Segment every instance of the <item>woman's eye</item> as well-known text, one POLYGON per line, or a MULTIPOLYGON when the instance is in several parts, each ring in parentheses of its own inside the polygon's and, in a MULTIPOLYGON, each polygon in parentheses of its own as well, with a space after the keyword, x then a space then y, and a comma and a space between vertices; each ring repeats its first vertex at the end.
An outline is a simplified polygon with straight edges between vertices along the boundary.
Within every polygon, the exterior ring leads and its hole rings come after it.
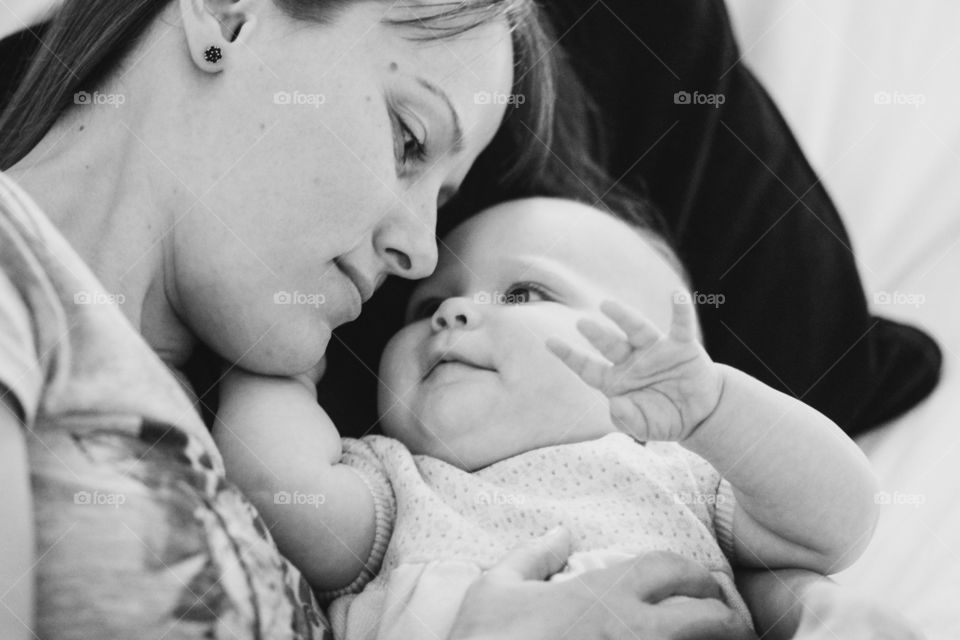
POLYGON ((411 129, 402 118, 396 116, 395 121, 395 153, 398 166, 403 167, 412 162, 421 161, 427 156, 424 142, 416 137, 411 129))
POLYGON ((504 301, 508 304, 522 304, 532 302, 553 300, 552 298, 544 288, 533 283, 523 283, 512 286, 506 293, 504 301))

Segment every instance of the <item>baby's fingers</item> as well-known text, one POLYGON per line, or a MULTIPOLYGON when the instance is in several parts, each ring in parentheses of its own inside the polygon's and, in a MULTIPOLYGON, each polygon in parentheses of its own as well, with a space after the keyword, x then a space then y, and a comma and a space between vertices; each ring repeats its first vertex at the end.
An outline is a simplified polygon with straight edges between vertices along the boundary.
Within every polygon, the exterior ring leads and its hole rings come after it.
POLYGON ((626 360, 632 352, 633 348, 621 332, 588 319, 583 319, 577 323, 577 327, 581 334, 606 358, 615 364, 619 364, 626 360))
POLYGON ((548 338, 546 342, 547 348, 562 361, 585 382, 592 387, 602 390, 605 373, 611 366, 577 351, 561 340, 554 338, 548 338))
POLYGON ((663 336, 654 324, 635 311, 615 301, 604 301, 600 307, 601 311, 617 324, 625 333, 630 344, 638 350, 642 350, 654 343, 663 336))
POLYGON ((670 337, 679 342, 694 342, 697 338, 697 329, 696 316, 693 303, 690 295, 685 292, 680 291, 676 291, 673 296, 673 315, 670 333, 670 337))

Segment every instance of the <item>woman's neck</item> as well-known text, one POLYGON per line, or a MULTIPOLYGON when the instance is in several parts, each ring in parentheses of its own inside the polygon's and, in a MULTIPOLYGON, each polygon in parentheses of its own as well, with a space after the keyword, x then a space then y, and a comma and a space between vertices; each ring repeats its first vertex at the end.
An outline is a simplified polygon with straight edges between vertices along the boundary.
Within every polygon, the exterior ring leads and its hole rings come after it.
POLYGON ((165 88, 155 80, 152 87, 145 82, 154 72, 147 60, 125 74, 122 84, 112 83, 85 97, 86 103, 70 107, 32 151, 6 173, 30 194, 110 294, 118 295, 121 310, 163 360, 173 367, 181 367, 194 348, 195 340, 177 314, 176 289, 172 271, 173 257, 171 232, 178 216, 189 210, 191 198, 163 159, 163 137, 151 139, 147 132, 164 130, 157 117, 164 104, 155 94, 165 88))

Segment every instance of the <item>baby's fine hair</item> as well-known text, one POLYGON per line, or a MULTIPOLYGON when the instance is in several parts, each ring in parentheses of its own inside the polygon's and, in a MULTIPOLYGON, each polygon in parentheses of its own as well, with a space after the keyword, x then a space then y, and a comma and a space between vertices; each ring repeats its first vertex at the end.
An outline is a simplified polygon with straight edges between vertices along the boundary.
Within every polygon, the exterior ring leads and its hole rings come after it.
POLYGON ((677 273, 688 288, 692 286, 690 275, 675 249, 662 214, 653 202, 643 196, 625 191, 621 194, 606 197, 596 202, 584 203, 625 223, 646 241, 677 273))

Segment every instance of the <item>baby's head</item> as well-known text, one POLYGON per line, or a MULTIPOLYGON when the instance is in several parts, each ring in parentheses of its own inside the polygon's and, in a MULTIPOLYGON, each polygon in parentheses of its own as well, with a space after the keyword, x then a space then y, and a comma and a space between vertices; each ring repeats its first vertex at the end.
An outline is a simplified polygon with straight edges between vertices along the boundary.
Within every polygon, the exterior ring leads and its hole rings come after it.
POLYGON ((415 453, 431 455, 470 471, 535 448, 594 439, 614 430, 605 396, 585 384, 544 346, 551 335, 596 354, 596 350, 576 330, 577 320, 587 317, 613 325, 598 309, 603 300, 616 299, 640 311, 663 332, 669 331, 674 291, 687 289, 677 260, 665 242, 651 232, 637 229, 605 212, 568 200, 538 198, 508 202, 483 211, 461 224, 442 240, 437 271, 417 285, 407 307, 407 324, 387 344, 380 364, 379 412, 384 433, 403 442, 415 453))

